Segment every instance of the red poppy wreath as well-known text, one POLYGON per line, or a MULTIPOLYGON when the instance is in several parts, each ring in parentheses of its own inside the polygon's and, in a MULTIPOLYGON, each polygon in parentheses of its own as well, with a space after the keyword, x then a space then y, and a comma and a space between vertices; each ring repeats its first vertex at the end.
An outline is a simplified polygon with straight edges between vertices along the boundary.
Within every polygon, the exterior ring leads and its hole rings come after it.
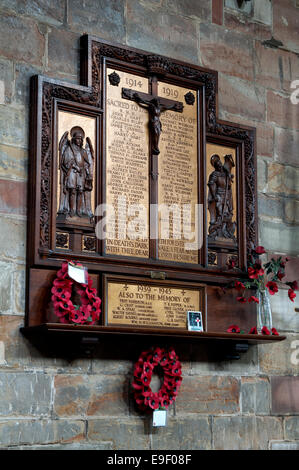
MULTIPOLYGON (((68 274, 68 262, 63 262, 61 269, 57 272, 57 276, 53 283, 52 291, 52 301, 54 305, 54 313, 59 318, 61 323, 66 323, 87 324, 92 325, 99 319, 101 310, 100 311, 101 299, 97 295, 96 289, 92 287, 92 280, 88 274, 87 277, 87 284, 81 284, 71 279, 68 274), (77 287, 76 291, 80 296, 81 305, 74 305, 71 299, 72 295, 73 287, 77 287)), ((79 267, 82 267, 81 263, 71 262, 79 267)))
POLYGON ((155 410, 159 408, 163 408, 168 409, 169 405, 175 401, 182 381, 181 365, 175 352, 172 348, 167 352, 163 349, 158 347, 142 352, 134 368, 134 378, 133 382, 134 394, 134 398, 139 408, 143 411, 150 409, 155 410), (164 381, 159 391, 155 393, 152 392, 150 385, 153 371, 158 365, 163 369, 164 375, 164 381))

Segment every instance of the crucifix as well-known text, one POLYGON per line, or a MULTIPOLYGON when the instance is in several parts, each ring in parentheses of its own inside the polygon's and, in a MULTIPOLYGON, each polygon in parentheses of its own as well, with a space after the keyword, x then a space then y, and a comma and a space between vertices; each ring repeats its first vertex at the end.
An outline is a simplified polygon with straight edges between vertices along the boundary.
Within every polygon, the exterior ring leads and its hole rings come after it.
MULTIPOLYGON (((158 96, 158 82, 157 78, 154 74, 150 79, 151 93, 144 93, 134 90, 126 88, 122 88, 122 98, 136 102, 141 107, 147 110, 149 114, 150 148, 150 162, 151 188, 150 193, 151 195, 150 202, 155 208, 158 202, 158 187, 157 183, 158 175, 158 160, 157 158, 160 152, 159 147, 159 141, 162 130, 162 124, 160 120, 161 113, 170 110, 182 113, 184 107, 182 102, 172 100, 158 96)), ((158 246, 157 239, 159 238, 158 229, 158 214, 157 209, 151 209, 150 236, 150 257, 158 260, 158 246)))

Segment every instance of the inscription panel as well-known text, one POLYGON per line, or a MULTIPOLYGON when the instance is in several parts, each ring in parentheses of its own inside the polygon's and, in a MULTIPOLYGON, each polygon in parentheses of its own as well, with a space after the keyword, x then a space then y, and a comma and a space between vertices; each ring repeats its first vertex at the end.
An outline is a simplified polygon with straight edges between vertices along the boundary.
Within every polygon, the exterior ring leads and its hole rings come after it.
POLYGON ((162 130, 160 145, 158 191, 158 198, 160 205, 159 222, 159 259, 194 264, 198 263, 198 251, 195 232, 198 228, 196 224, 196 205, 198 201, 198 130, 197 107, 197 95, 196 91, 162 82, 159 82, 158 87, 159 96, 183 102, 184 108, 182 113, 177 113, 173 111, 168 111, 161 116, 162 130), (169 226, 169 233, 166 232, 169 226))
POLYGON ((197 285, 196 288, 188 285, 163 282, 132 281, 125 278, 118 280, 114 278, 105 280, 105 303, 106 323, 109 325, 116 325, 153 328, 154 327, 187 329, 187 312, 190 310, 202 312, 204 318, 205 294, 205 290, 204 286, 197 285))
POLYGON ((135 103, 121 98, 122 86, 143 92, 148 92, 148 79, 121 71, 107 68, 106 115, 106 202, 113 209, 108 212, 114 216, 110 221, 106 241, 106 254, 147 258, 149 254, 149 149, 148 120, 148 113, 135 103), (112 84, 109 75, 117 73, 119 79, 118 84, 112 84))

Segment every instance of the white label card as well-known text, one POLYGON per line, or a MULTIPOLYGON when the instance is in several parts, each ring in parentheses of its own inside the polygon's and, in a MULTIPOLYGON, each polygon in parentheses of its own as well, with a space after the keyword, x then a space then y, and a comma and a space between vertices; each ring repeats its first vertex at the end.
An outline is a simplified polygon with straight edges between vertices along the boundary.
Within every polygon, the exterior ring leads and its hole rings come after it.
POLYGON ((162 426, 166 426, 167 422, 167 411, 165 410, 154 410, 153 413, 153 426, 156 427, 162 426))
POLYGON ((88 277, 87 272, 87 268, 86 268, 82 266, 77 266, 70 263, 68 263, 68 274, 70 278, 81 284, 86 284, 87 282, 88 277))

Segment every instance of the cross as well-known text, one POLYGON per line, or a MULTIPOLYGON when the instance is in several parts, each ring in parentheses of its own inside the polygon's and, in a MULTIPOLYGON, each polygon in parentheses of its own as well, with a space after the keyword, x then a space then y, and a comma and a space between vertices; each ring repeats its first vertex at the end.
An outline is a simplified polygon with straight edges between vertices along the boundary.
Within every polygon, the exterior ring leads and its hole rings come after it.
POLYGON ((162 129, 160 118, 161 113, 167 110, 172 110, 178 112, 183 112, 183 103, 158 96, 158 81, 157 76, 153 75, 149 80, 151 93, 144 93, 134 90, 126 88, 122 88, 122 98, 136 102, 141 107, 147 110, 149 114, 150 146, 150 173, 151 177, 150 182, 150 203, 153 208, 150 214, 150 258, 158 259, 158 212, 157 208, 158 200, 158 161, 157 159, 160 152, 159 147, 159 140, 162 129))
POLYGON ((183 112, 183 103, 165 98, 160 97, 155 93, 150 94, 138 92, 134 90, 126 88, 122 88, 122 98, 134 101, 141 107, 147 110, 149 114, 149 124, 151 139, 151 155, 159 155, 160 152, 159 147, 159 141, 162 130, 162 125, 160 119, 161 113, 168 110, 172 110, 178 112, 183 112))
POLYGON ((199 327, 200 319, 198 316, 195 320, 197 324, 197 327, 199 327))
POLYGON ((124 289, 127 291, 128 289, 128 287, 126 283, 123 288, 124 289))

